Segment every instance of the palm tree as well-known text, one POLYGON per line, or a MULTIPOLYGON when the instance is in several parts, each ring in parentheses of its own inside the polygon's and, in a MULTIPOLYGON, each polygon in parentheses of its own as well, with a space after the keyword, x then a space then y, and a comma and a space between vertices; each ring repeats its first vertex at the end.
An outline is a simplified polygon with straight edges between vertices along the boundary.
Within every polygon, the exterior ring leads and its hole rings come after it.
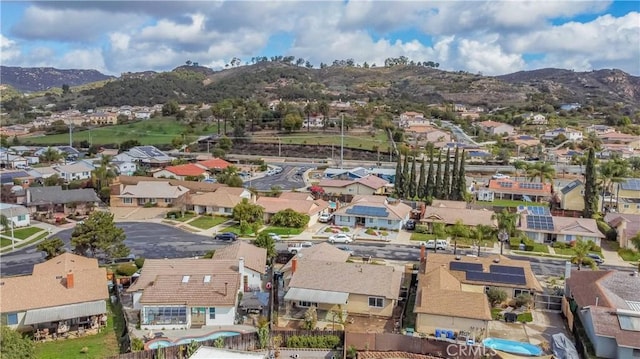
POLYGON ((513 237, 517 234, 516 232, 517 222, 519 218, 519 213, 510 213, 507 209, 503 209, 501 212, 495 213, 492 217, 493 220, 497 220, 498 224, 498 230, 503 230, 511 236, 513 237))
MULTIPOLYGON (((574 255, 571 259, 571 263, 576 264, 579 270, 580 270, 584 260, 588 257, 589 252, 593 245, 593 241, 583 241, 582 239, 578 239, 573 249, 574 251, 574 255)), ((595 270, 595 263, 591 261, 591 268, 595 270)))
POLYGON ((513 162, 513 166, 515 170, 515 176, 517 180, 519 173, 520 170, 525 170, 525 172, 526 172, 528 165, 528 163, 524 161, 520 160, 517 160, 513 162))
POLYGON ((277 255, 275 244, 275 240, 265 232, 261 232, 253 242, 256 247, 265 248, 267 251, 267 260, 269 261, 277 255))
POLYGON ((55 162, 59 162, 63 157, 61 153, 57 150, 51 147, 49 147, 44 151, 40 157, 41 161, 50 164, 55 162))
POLYGON ((457 240, 458 238, 462 238, 469 237, 469 232, 470 232, 469 228, 465 225, 463 224, 462 220, 457 220, 453 226, 449 227, 449 234, 451 234, 454 238, 454 254, 457 254, 457 240))
POLYGON ((478 248, 478 256, 479 254, 481 245, 483 241, 492 239, 496 230, 492 227, 487 225, 478 225, 472 230, 473 234, 474 243, 478 248))
POLYGON ((617 157, 602 163, 599 167, 599 174, 601 179, 603 203, 602 211, 604 212, 605 208, 605 202, 604 198, 607 192, 611 194, 613 190, 613 183, 619 183, 624 181, 624 177, 628 176, 629 169, 627 161, 621 158, 617 157))
POLYGON ((537 163, 530 165, 526 167, 526 175, 529 180, 534 181, 535 179, 539 179, 541 183, 545 184, 547 180, 552 181, 555 176, 555 169, 550 163, 546 162, 537 162, 537 163))

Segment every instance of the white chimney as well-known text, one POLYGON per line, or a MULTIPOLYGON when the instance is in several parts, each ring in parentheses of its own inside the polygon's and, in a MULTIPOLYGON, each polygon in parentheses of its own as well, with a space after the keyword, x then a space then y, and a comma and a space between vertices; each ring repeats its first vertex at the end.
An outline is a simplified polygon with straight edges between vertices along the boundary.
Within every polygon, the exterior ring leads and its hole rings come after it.
POLYGON ((244 279, 245 277, 245 273, 244 258, 242 257, 239 258, 238 267, 238 271, 240 275, 240 291, 244 291, 245 287, 244 279))

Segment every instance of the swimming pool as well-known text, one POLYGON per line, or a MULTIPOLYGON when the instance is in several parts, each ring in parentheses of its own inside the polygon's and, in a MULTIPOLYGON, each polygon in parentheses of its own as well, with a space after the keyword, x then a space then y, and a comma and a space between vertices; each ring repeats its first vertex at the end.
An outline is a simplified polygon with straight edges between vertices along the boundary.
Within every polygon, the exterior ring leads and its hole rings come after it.
POLYGON ((173 341, 166 339, 161 339, 153 340, 149 342, 145 345, 148 349, 154 349, 184 344, 188 344, 195 340, 199 342, 216 339, 222 337, 228 337, 242 334, 240 332, 228 331, 218 331, 210 333, 205 336, 197 337, 186 337, 173 341))
POLYGON ((509 340, 497 338, 487 338, 483 340, 483 345, 486 347, 514 354, 526 355, 533 356, 540 356, 544 353, 541 348, 535 345, 528 343, 509 340))

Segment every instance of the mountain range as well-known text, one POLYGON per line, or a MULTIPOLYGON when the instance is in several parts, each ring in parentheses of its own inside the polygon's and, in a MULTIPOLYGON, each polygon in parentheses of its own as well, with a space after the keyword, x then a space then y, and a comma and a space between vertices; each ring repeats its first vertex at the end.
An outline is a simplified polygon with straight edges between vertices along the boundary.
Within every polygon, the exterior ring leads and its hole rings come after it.
POLYGON ((231 97, 277 99, 375 99, 384 98, 426 103, 436 103, 444 101, 483 105, 506 105, 523 103, 535 97, 549 103, 577 103, 604 106, 616 103, 633 107, 640 107, 640 78, 615 69, 607 69, 582 72, 551 68, 519 72, 495 77, 463 72, 450 72, 422 66, 403 65, 372 68, 333 66, 320 69, 313 69, 280 62, 261 62, 256 64, 234 67, 218 71, 198 66, 181 66, 169 72, 149 72, 125 73, 118 78, 106 75, 94 70, 62 70, 47 68, 0 67, 0 83, 24 92, 42 91, 65 84, 75 86, 106 80, 104 84, 82 92, 97 105, 137 105, 161 103, 174 97, 185 103, 212 102, 231 97), (134 101, 148 103, 130 103, 134 101))

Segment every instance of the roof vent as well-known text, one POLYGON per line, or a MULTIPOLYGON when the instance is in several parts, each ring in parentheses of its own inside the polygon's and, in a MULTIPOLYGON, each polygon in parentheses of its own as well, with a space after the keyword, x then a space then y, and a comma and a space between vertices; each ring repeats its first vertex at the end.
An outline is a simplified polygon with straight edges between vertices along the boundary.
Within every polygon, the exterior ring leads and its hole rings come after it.
POLYGON ((460 255, 456 255, 455 259, 457 260, 461 260, 461 256, 460 255))
POLYGON ((184 277, 183 275, 182 282, 183 283, 188 283, 190 278, 190 276, 189 275, 185 275, 184 277))
POLYGON ((493 262, 495 263, 499 263, 500 262, 500 258, 496 258, 492 260, 494 261, 493 262))

